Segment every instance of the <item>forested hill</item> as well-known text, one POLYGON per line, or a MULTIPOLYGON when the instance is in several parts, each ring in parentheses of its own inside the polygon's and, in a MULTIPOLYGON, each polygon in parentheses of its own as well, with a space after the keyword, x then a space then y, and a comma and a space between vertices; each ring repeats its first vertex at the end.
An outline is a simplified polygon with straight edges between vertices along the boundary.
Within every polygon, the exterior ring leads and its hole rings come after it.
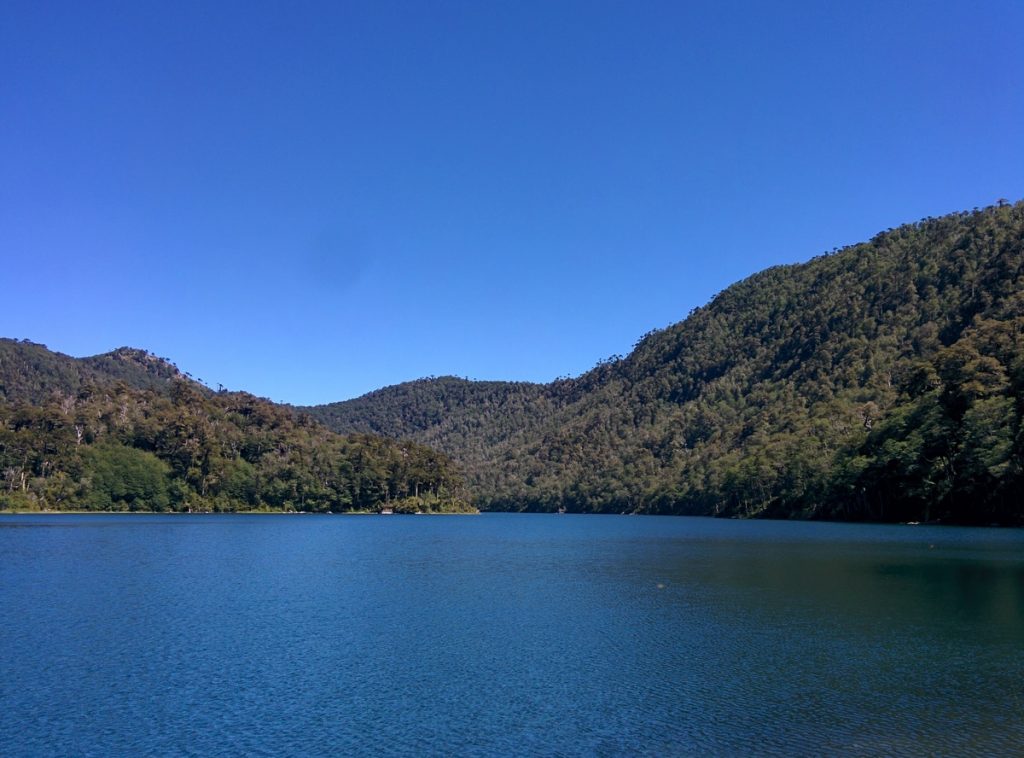
POLYGON ((0 340, 0 508, 64 510, 198 510, 365 511, 389 507, 396 511, 448 512, 474 510, 465 499, 464 481, 448 457, 417 443, 372 436, 334 434, 308 416, 245 393, 214 392, 181 374, 169 363, 140 350, 122 349, 94 358, 74 359, 24 341, 0 340))
MULTIPOLYGON (((100 355, 84 358, 75 358, 49 350, 43 345, 24 340, 0 338, 0 401, 43 403, 56 392, 76 392, 89 386, 110 386, 120 381, 135 389, 152 390, 166 394, 176 379, 190 379, 169 361, 142 350, 124 347, 100 355)), ((196 383, 196 389, 205 390, 201 384, 196 383)))
POLYGON ((676 325, 644 336, 629 356, 600 365, 578 378, 542 385, 431 379, 388 388, 355 400, 307 409, 337 431, 372 431, 428 442, 451 454, 467 471, 472 491, 490 508, 665 513, 979 523, 1021 523, 1024 518, 1024 348, 1024 202, 930 219, 883 232, 870 241, 801 264, 768 269, 729 288, 676 325))

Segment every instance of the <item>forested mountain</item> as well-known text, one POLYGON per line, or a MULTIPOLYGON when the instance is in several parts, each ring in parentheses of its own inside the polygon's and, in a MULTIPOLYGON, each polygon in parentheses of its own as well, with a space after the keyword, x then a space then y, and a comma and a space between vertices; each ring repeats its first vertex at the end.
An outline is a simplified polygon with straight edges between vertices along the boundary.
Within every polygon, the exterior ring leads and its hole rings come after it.
POLYGON ((73 359, 32 343, 1 340, 0 355, 0 508, 111 510, 244 510, 327 511, 374 510, 386 505, 397 511, 467 511, 462 480, 448 457, 411 441, 397 441, 370 435, 337 435, 307 416, 244 393, 213 392, 179 373, 172 365, 143 351, 123 349, 91 358, 73 359))
POLYGON ((405 510, 454 510, 466 508, 462 482, 446 452, 468 475, 468 489, 486 508, 634 512, 980 523, 1023 523, 1024 512, 1024 203, 912 223, 804 264, 771 268, 727 289, 676 325, 644 335, 627 357, 604 362, 578 378, 540 384, 470 381, 448 377, 427 379, 383 389, 355 400, 307 409, 288 409, 242 393, 214 392, 150 353, 127 348, 86 359, 71 358, 26 341, 0 340, 0 507, 333 510, 372 509, 384 502, 405 510))
POLYGON ((466 469, 471 489, 486 508, 635 512, 977 523, 1022 523, 1024 509, 1024 203, 994 207, 922 221, 883 232, 870 241, 801 264, 771 268, 730 287, 676 325, 645 335, 627 357, 604 363, 580 377, 546 385, 431 379, 390 387, 352 401, 305 409, 335 430, 374 432, 428 443, 448 453, 466 469))
POLYGON ((105 354, 79 359, 48 350, 45 346, 25 340, 0 338, 0 402, 7 400, 40 403, 46 402, 55 392, 73 393, 86 386, 105 385, 121 381, 131 387, 168 393, 174 379, 187 377, 168 361, 141 350, 123 347, 105 354))

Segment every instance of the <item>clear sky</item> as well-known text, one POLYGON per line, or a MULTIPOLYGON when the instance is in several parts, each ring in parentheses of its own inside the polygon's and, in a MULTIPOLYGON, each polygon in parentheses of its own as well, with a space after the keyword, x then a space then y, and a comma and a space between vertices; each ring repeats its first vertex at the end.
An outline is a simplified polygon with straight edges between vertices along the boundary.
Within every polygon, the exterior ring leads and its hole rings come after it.
POLYGON ((0 14, 0 335, 30 339, 79 357, 125 345, 148 349, 205 381, 287 402, 326 403, 427 374, 542 381, 583 372, 605 356, 627 353, 641 333, 679 320, 729 284, 772 264, 801 261, 907 221, 1024 197, 1024 2, 690 2, 523 0, 313 2, 189 1, 66 2, 3 0, 0 14))

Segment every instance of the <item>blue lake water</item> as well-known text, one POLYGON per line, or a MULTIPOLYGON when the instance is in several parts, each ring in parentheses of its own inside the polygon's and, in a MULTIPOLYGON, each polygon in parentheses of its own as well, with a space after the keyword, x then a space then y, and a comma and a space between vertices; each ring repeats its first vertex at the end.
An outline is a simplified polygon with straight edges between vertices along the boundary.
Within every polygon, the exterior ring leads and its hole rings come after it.
POLYGON ((0 753, 18 755, 636 755, 735 754, 980 755, 1024 753, 1024 531, 1004 530, 730 521, 691 518, 488 514, 460 517, 53 515, 0 517, 0 753))

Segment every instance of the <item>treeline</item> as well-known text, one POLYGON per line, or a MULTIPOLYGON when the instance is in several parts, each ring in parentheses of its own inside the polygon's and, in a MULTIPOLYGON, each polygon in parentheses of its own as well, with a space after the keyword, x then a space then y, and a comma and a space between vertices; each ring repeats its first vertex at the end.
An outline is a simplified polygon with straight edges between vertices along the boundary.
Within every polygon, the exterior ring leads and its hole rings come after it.
MULTIPOLYGON (((410 441, 396 441, 369 435, 337 435, 307 416, 244 393, 212 392, 182 376, 170 376, 160 389, 138 389, 100 372, 101 384, 77 383, 75 391, 55 387, 52 371, 12 370, 19 343, 7 343, 5 376, 11 389, 11 375, 18 374, 19 391, 26 399, 12 398, 0 403, 0 509, 207 511, 268 510, 319 512, 373 511, 388 506, 400 511, 463 512, 472 510, 461 477, 448 457, 410 441)), ((51 368, 75 359, 59 356, 44 363, 51 368)), ((40 358, 41 345, 25 346, 31 357, 40 358)), ((140 353, 133 358, 149 363, 148 354, 140 353)), ((119 367, 130 373, 136 370, 127 364, 119 367)))
POLYGON ((448 453, 465 468, 471 490, 486 509, 675 513, 858 520, 1020 523, 1024 520, 1024 349, 1024 203, 935 218, 890 230, 864 243, 798 265, 772 268, 734 285, 678 324, 646 335, 628 357, 604 362, 582 377, 541 385, 438 379, 399 385, 352 401, 307 409, 337 431, 362 430, 424 441, 448 453))

